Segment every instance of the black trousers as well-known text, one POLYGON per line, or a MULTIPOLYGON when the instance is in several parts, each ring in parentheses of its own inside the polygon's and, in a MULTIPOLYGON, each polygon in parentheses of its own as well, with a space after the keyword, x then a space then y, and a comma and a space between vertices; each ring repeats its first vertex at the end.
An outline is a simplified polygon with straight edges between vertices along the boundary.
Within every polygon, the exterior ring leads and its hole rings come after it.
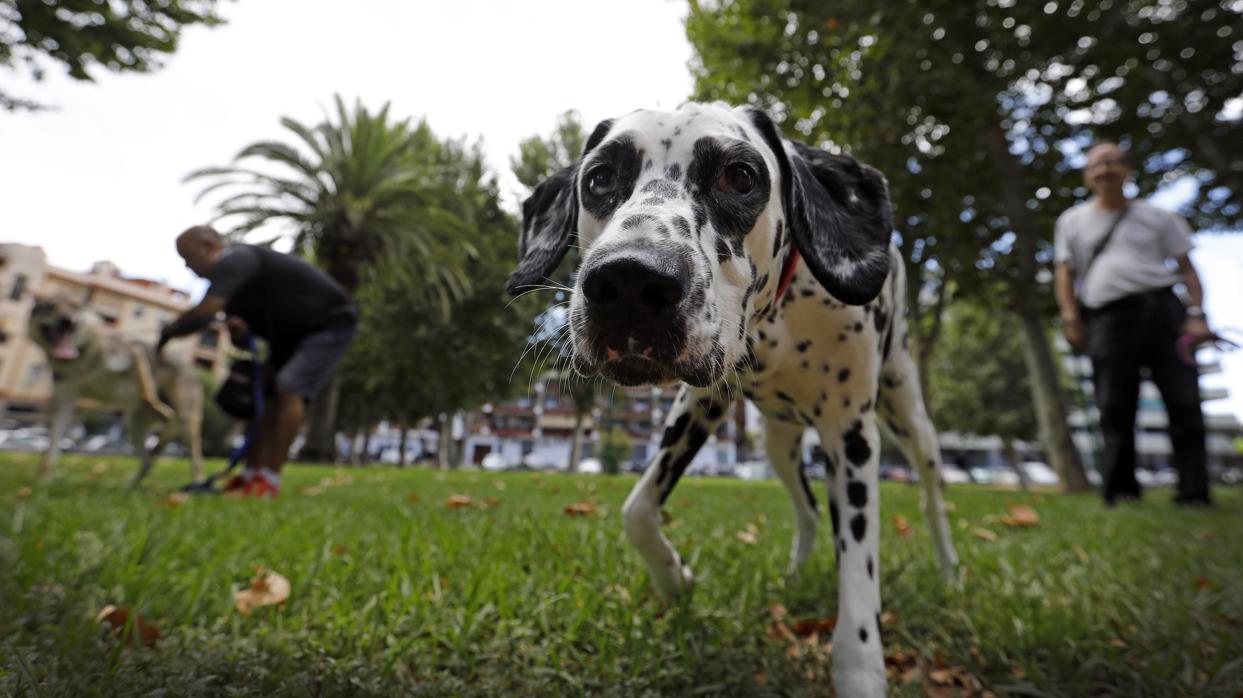
POLYGON ((1138 497, 1141 491, 1136 476, 1135 423, 1141 380, 1141 369, 1146 367, 1159 390, 1168 415, 1168 429, 1179 479, 1176 501, 1207 502, 1209 497, 1205 432, 1196 367, 1181 360, 1177 353, 1177 343, 1185 317, 1184 306, 1169 288, 1128 297, 1089 312, 1087 346, 1094 373, 1093 380, 1104 444, 1102 463, 1102 494, 1107 503, 1121 497, 1138 497))

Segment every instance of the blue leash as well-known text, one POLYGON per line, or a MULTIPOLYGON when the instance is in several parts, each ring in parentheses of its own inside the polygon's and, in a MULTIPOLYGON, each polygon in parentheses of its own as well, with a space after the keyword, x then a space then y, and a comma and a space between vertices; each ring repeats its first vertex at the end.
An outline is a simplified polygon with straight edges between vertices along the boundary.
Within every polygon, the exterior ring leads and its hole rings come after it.
POLYGON ((200 481, 191 483, 180 488, 181 492, 196 494, 219 494, 214 485, 215 481, 231 473, 245 456, 256 439, 264 409, 263 365, 258 359, 258 349, 256 339, 251 335, 248 340, 248 349, 252 355, 252 392, 255 406, 253 415, 247 429, 242 443, 231 451, 226 468, 200 481))

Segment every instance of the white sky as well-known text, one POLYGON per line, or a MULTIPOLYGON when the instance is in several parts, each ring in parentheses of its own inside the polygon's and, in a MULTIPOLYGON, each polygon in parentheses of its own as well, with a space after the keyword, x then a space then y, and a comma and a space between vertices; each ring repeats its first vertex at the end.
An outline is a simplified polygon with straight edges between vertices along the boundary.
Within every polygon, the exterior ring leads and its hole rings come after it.
MULTIPOLYGON (((162 70, 148 75, 100 74, 96 83, 77 83, 54 74, 42 83, 16 82, 9 73, 0 73, 9 92, 59 106, 58 111, 33 114, 0 112, 0 240, 42 245, 55 265, 81 270, 104 258, 118 263, 127 274, 156 278, 196 292, 203 288, 174 253, 173 238, 181 229, 210 218, 209 207, 192 203, 200 184, 182 184, 182 177, 198 167, 227 164, 243 146, 261 139, 287 139, 277 120, 283 116, 317 124, 335 93, 375 108, 390 100, 395 116, 425 117, 439 136, 482 138, 489 162, 508 192, 516 191, 507 163, 522 137, 548 133, 563 110, 578 109, 587 125, 643 107, 675 108, 693 88, 687 65, 691 55, 682 24, 686 4, 672 0, 629 0, 623 4, 593 0, 494 1, 358 0, 348 3, 263 0, 222 4, 228 24, 212 29, 192 28, 162 70)), ((1209 316, 1217 324, 1243 326, 1243 236, 1202 238, 1193 257, 1204 278, 1209 316)), ((1243 354, 1225 358, 1226 374, 1208 382, 1230 388, 1231 400, 1208 403, 1209 411, 1243 414, 1243 354)))

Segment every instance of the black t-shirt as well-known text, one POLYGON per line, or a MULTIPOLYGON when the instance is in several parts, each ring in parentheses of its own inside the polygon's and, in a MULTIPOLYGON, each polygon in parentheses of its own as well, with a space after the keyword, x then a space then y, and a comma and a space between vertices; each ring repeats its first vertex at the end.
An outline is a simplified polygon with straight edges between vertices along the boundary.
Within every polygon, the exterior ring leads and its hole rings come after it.
POLYGON ((268 341, 275 355, 290 353, 303 338, 334 322, 352 321, 356 316, 356 309, 345 289, 325 273, 301 259, 262 247, 245 244, 231 244, 223 252, 207 276, 211 284, 206 294, 224 298, 226 314, 242 318, 258 336, 268 341))

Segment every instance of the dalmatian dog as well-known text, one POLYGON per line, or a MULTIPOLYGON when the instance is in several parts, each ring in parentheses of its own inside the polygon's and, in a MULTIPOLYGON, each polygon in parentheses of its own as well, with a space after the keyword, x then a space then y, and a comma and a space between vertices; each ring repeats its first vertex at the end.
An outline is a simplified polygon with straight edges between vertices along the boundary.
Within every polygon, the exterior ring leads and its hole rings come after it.
POLYGON ((767 455, 789 494, 797 520, 790 566, 795 572, 811 553, 821 510, 802 469, 801 440, 807 426, 817 431, 827 460, 829 510, 839 574, 838 621, 834 635, 834 683, 839 696, 882 696, 887 689, 880 628, 878 459, 881 427, 891 432, 922 476, 924 508, 938 561, 947 579, 954 580, 957 559, 939 490, 937 434, 924 410, 915 364, 906 349, 905 282, 901 260, 889 242, 893 230, 886 182, 879 172, 853 159, 785 139, 762 110, 690 103, 675 112, 639 111, 597 125, 578 161, 542 182, 524 203, 519 265, 508 282, 511 294, 545 284, 576 239, 582 253, 570 305, 572 365, 582 375, 601 375, 624 386, 684 383, 666 420, 660 448, 623 506, 624 530, 648 567, 654 587, 671 598, 686 592, 694 577, 660 529, 660 509, 703 444, 725 418, 727 405, 740 391, 765 415, 767 455))

